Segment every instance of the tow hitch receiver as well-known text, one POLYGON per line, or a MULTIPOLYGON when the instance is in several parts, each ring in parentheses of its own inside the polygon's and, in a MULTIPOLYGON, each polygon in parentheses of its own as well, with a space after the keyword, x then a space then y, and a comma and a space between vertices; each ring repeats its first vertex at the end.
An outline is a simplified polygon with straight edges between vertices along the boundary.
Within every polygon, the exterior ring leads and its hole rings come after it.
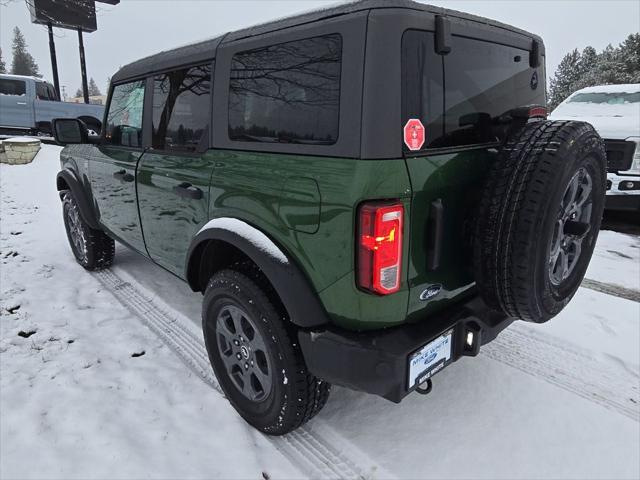
POLYGON ((417 387, 415 391, 420 394, 425 395, 429 394, 431 392, 432 388, 432 380, 429 378, 424 382, 417 387))

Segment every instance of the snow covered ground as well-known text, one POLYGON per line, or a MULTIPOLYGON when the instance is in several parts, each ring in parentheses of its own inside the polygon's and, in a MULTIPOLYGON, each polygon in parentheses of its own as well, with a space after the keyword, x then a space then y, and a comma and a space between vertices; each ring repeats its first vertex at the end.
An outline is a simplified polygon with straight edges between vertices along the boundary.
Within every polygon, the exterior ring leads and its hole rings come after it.
POLYGON ((266 438, 246 425, 224 399, 209 368, 199 329, 200 295, 138 254, 118 247, 115 266, 103 273, 89 274, 76 264, 67 245, 54 179, 58 166, 58 147, 45 145, 32 165, 0 167, 0 478, 8 478, 374 478, 639 478, 640 470, 640 238, 603 230, 585 284, 561 316, 546 325, 515 324, 473 359, 465 358, 436 375, 430 396, 410 395, 399 405, 365 394, 335 387, 324 411, 306 427, 281 439, 266 438))

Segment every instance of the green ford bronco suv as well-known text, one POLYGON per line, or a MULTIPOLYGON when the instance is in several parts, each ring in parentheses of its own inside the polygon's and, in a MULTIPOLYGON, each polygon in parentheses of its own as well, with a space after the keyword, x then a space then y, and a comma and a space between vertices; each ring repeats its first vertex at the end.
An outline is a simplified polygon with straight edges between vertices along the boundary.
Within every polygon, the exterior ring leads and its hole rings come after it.
POLYGON ((114 259, 114 239, 143 254, 203 294, 202 325, 210 361, 226 397, 247 422, 268 434, 283 434, 307 422, 324 406, 332 383, 399 401, 412 391, 429 392, 433 375, 462 356, 473 356, 516 318, 541 324, 556 315, 569 302, 584 277, 597 238, 604 204, 606 169, 603 142, 591 126, 581 122, 546 120, 544 46, 539 37, 498 22, 404 0, 367 0, 287 18, 154 55, 125 66, 113 75, 101 136, 90 136, 81 120, 57 119, 54 128, 57 141, 65 146, 57 179, 70 246, 79 264, 90 270, 108 267, 114 259))

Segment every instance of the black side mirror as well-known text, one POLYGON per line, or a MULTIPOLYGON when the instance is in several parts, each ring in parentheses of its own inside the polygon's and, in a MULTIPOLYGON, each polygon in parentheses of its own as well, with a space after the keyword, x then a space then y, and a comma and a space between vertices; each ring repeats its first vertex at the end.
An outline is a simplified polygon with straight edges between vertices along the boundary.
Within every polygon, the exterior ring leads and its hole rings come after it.
POLYGON ((88 129, 85 123, 77 119, 63 118, 52 119, 52 128, 56 142, 63 145, 89 143, 89 136, 88 129))

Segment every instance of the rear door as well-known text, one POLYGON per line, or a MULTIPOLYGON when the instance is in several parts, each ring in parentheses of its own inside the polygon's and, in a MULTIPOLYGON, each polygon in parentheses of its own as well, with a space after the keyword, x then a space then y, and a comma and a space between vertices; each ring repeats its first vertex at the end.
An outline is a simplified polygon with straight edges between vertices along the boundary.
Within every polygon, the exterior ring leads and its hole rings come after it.
POLYGON ((212 63, 177 69, 156 75, 153 79, 152 106, 152 147, 144 153, 140 162, 137 175, 139 209, 147 252, 153 260, 177 275, 183 276, 187 251, 191 240, 208 219, 209 183, 214 163, 206 155, 209 144, 209 130, 211 115, 211 89, 212 63))
POLYGON ((143 110, 145 94, 145 79, 117 85, 113 88, 102 143, 94 149, 89 168, 93 195, 99 214, 100 223, 117 239, 140 252, 145 252, 136 199, 136 185, 135 178, 137 164, 144 150, 143 137, 143 110))
POLYGON ((9 78, 0 78, 0 127, 11 127, 30 128, 34 126, 33 114, 33 110, 28 99, 34 95, 27 90, 30 86, 25 80, 9 78))

